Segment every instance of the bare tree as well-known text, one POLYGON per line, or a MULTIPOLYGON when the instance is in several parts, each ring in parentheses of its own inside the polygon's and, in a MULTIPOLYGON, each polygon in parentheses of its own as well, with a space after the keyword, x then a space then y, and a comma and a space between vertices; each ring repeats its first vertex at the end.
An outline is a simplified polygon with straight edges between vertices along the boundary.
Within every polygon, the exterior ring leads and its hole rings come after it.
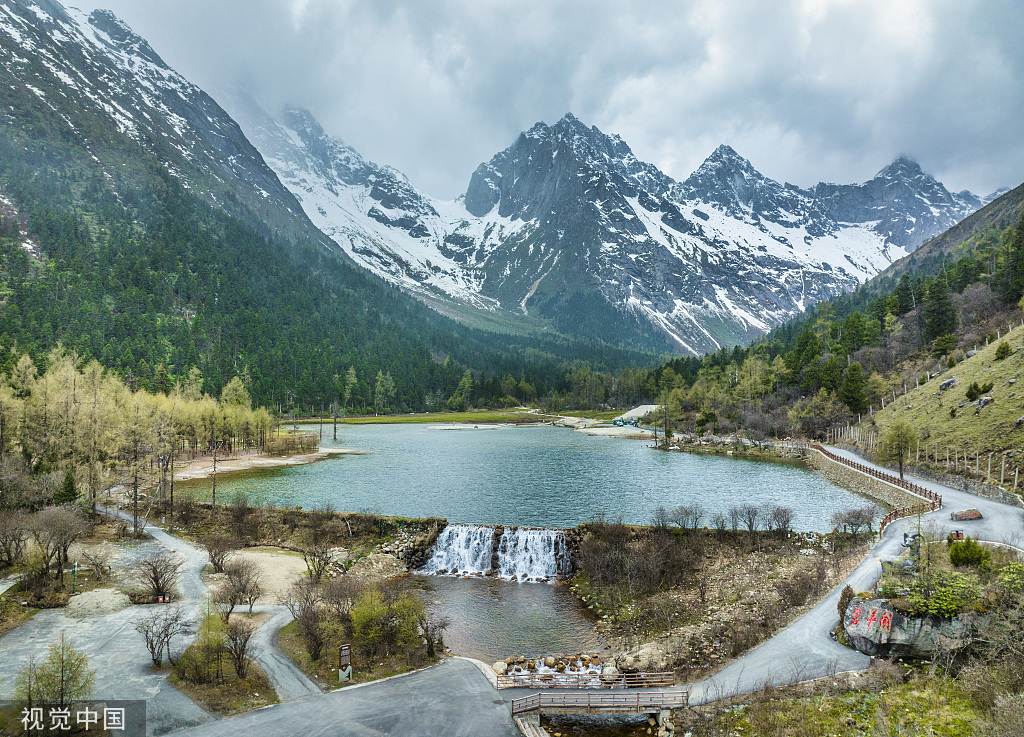
POLYGON ((225 569, 225 564, 228 556, 240 547, 238 540, 228 535, 221 533, 213 533, 202 538, 201 542, 208 554, 210 562, 215 573, 222 573, 225 569))
POLYGON ((874 519, 878 513, 878 507, 872 503, 863 507, 857 508, 835 513, 831 519, 832 524, 837 528, 841 527, 844 532, 859 533, 862 528, 870 529, 874 519))
POLYGON ((328 580, 322 590, 322 601, 345 628, 346 632, 351 633, 351 610, 353 605, 365 588, 365 584, 361 580, 348 575, 340 575, 328 580))
POLYGON ((239 679, 245 679, 249 664, 248 657, 251 639, 257 628, 250 622, 236 619, 228 622, 225 643, 225 649, 229 653, 237 675, 239 679))
POLYGON ((174 636, 192 634, 195 630, 195 624, 186 614, 184 609, 180 606, 174 607, 160 607, 152 611, 146 616, 136 622, 135 628, 144 638, 154 666, 161 667, 165 650, 169 661, 174 663, 170 642, 174 636))
POLYGON ((111 557, 109 550, 103 547, 96 547, 82 552, 82 557, 88 567, 92 570, 98 581, 105 581, 111 573, 110 561, 111 557))
POLYGON ((229 562, 225 567, 226 577, 216 592, 215 600, 227 608, 222 610, 225 622, 228 622, 234 609, 244 603, 248 603, 250 615, 252 611, 252 606, 262 593, 260 584, 261 570, 258 564, 251 560, 240 559, 229 562))
POLYGON ((677 526, 683 529, 697 529, 705 514, 704 509, 699 503, 685 505, 681 505, 675 508, 671 514, 672 522, 677 526))
POLYGON ((783 536, 789 534, 795 514, 791 508, 773 505, 768 512, 768 518, 769 524, 773 532, 783 536))
POLYGON ((148 592, 155 596, 159 594, 173 594, 179 580, 182 561, 170 553, 162 552, 145 559, 136 564, 136 570, 148 592))
POLYGON ((69 564, 69 550, 71 545, 90 531, 91 527, 81 510, 76 507, 66 506, 55 508, 54 512, 49 519, 49 523, 53 526, 54 538, 57 554, 58 579, 63 583, 63 575, 65 567, 69 564))
POLYGON ((660 506, 655 509, 652 518, 651 526, 661 529, 669 528, 671 522, 671 518, 669 513, 664 506, 660 506))
POLYGON ((761 508, 757 505, 750 503, 744 503, 738 508, 740 519, 743 524, 747 529, 749 533, 753 534, 757 529, 763 517, 761 508))
POLYGON ((51 566, 58 555, 59 547, 59 530, 60 524, 57 518, 59 510, 55 507, 48 507, 38 512, 30 518, 29 529, 39 554, 41 566, 41 574, 45 576, 49 574, 51 566))
POLYGON ((26 543, 30 535, 29 521, 24 514, 18 511, 2 510, 0 514, 0 565, 12 566, 20 562, 24 554, 26 543))
POLYGON ((417 615, 417 622, 423 637, 426 642, 427 654, 428 657, 434 657, 436 653, 435 648, 444 646, 443 639, 443 633, 451 624, 451 619, 446 616, 432 616, 424 610, 417 615))
POLYGON ((723 512, 715 512, 711 518, 711 523, 716 531, 716 534, 721 538, 729 524, 729 520, 723 512))
POLYGON ((331 556, 330 543, 328 537, 317 530, 311 530, 306 536, 306 541, 302 551, 302 555, 307 567, 307 573, 311 582, 315 584, 319 583, 331 562, 331 556))
POLYGON ((293 584, 284 596, 282 602, 289 610, 298 625, 311 660, 319 660, 324 646, 325 634, 323 624, 323 613, 319 591, 315 583, 309 579, 301 579, 293 584))

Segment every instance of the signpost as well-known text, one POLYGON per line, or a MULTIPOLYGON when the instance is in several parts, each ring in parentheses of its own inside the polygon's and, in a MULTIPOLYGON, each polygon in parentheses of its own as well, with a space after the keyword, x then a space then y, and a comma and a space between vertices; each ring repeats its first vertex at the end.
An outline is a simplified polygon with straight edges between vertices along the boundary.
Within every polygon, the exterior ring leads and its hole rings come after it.
POLYGON ((351 654, 351 647, 348 643, 339 646, 338 666, 339 682, 348 680, 352 677, 351 654))

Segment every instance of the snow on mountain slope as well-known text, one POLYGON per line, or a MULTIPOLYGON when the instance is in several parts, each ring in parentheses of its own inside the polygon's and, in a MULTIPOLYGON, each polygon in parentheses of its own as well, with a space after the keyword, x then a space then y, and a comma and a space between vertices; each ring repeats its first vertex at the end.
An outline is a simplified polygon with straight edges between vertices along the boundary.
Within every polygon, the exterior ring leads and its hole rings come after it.
MULTIPOLYGON (((96 120, 104 121, 143 146, 186 187, 199 190, 202 195, 239 215, 255 214, 263 222, 324 241, 303 216, 299 205, 231 118, 207 94, 166 65, 153 49, 110 11, 97 10, 87 15, 53 0, 0 0, 0 78, 10 90, 30 89, 51 115, 84 139, 112 177, 118 176, 117 151, 106 150, 102 130, 87 129, 96 120)), ((23 109, 6 113, 6 122, 23 126, 23 109)))
POLYGON ((224 102, 314 222, 360 264, 408 291, 509 315, 537 318, 565 333, 657 350, 670 348, 696 354, 752 339, 816 302, 854 288, 915 247, 929 229, 905 227, 916 216, 907 206, 932 202, 936 217, 956 217, 973 203, 966 194, 954 196, 902 158, 866 185, 821 185, 808 191, 766 178, 728 146, 719 147, 686 182, 677 182, 636 157, 622 139, 586 126, 570 114, 551 127, 540 122, 475 171, 464 196, 449 203, 424 196, 398 171, 365 161, 356 151, 326 134, 308 112, 291 108, 275 119, 244 95, 233 93, 224 102))

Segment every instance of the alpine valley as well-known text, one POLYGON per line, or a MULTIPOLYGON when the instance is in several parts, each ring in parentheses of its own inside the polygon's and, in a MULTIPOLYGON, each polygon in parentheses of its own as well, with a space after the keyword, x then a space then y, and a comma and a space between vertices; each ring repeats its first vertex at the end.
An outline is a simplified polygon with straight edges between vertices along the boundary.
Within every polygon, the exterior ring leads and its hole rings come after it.
MULTIPOLYGON (((124 352, 146 352, 150 366, 199 364, 225 374, 244 366, 270 377, 287 363, 301 394, 322 393, 298 366, 293 340, 283 347, 227 308, 247 299, 222 290, 256 288, 270 248, 289 277, 264 289, 280 301, 307 277, 319 284, 308 296, 307 364, 316 364, 315 355, 335 355, 337 365, 313 368, 305 373, 332 377, 372 343, 390 358, 380 326, 397 322, 425 361, 472 351, 461 366, 494 366, 512 333, 554 359, 572 354, 571 342, 624 352, 604 355, 608 366, 633 360, 636 351, 699 354, 751 340, 822 300, 852 289, 987 202, 968 192, 953 193, 903 156, 862 185, 819 184, 807 189, 767 179, 728 145, 719 146, 688 179, 680 183, 636 157, 625 142, 567 114, 553 126, 539 122, 471 174, 465 194, 450 202, 427 197, 395 169, 374 164, 324 130, 307 110, 292 108, 271 114, 241 91, 207 94, 168 67, 151 47, 108 10, 82 14, 53 0, 0 0, 0 53, 6 170, 1 184, 6 217, 31 225, 20 245, 35 260, 100 253, 102 240, 135 245, 134 237, 157 238, 166 252, 150 251, 147 273, 163 286, 131 284, 162 303, 127 297, 133 308, 110 307, 109 324, 128 320, 137 308, 155 317, 133 323, 134 330, 151 329, 151 340, 112 341, 107 327, 89 334, 75 326, 83 311, 69 305, 65 322, 42 331, 114 366, 125 363, 124 352), (264 243, 227 249, 228 259, 252 266, 252 284, 226 286, 216 269, 188 261, 213 257, 199 242, 175 255, 170 215, 183 204, 209 221, 199 230, 222 233, 224 216, 264 243), (38 225, 56 212, 66 213, 82 248, 72 253, 38 225), (357 328, 339 327, 359 305, 383 312, 357 328), (416 300, 472 329, 460 334, 416 300), (317 311, 338 310, 334 329, 312 324, 332 320, 317 311), (169 210, 165 193, 178 198, 169 210), (395 294, 394 285, 417 299, 395 294)), ((72 278, 101 277, 82 264, 72 278)), ((275 321, 292 308, 265 307, 275 321)), ((455 366, 437 382, 459 381, 455 366)), ((365 372, 390 364, 372 358, 365 372)), ((4 318, 16 322, 27 302, 4 318)), ((126 269, 123 254, 109 257, 126 269)))

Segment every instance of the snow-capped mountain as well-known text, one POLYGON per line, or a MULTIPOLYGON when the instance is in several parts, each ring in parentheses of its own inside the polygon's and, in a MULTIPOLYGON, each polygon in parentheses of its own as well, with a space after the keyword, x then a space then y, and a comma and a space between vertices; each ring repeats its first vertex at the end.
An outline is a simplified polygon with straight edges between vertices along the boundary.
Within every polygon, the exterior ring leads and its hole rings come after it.
POLYGON ((553 125, 538 123, 473 173, 465 195, 450 203, 427 198, 395 170, 368 163, 351 148, 326 134, 308 112, 290 109, 275 120, 245 96, 236 95, 226 105, 315 223, 361 265, 433 303, 448 301, 552 325, 561 332, 635 346, 698 353, 749 340, 818 301, 855 287, 982 203, 968 193, 953 195, 903 157, 864 185, 820 185, 808 190, 766 178, 728 146, 721 146, 684 182, 677 182, 649 164, 639 161, 621 138, 587 126, 570 114, 553 125))
MULTIPOLYGON (((296 201, 232 119, 210 96, 166 65, 149 44, 109 11, 97 10, 87 14, 52 0, 0 0, 0 75, 6 88, 18 93, 28 89, 47 112, 87 145, 110 179, 117 180, 124 168, 117 160, 124 153, 114 150, 103 130, 109 126, 140 144, 186 187, 194 189, 233 214, 298 235, 326 240, 309 225, 296 201)), ((0 108, 0 114, 7 125, 24 126, 24 107, 14 104, 0 108)), ((122 186, 126 192, 132 185, 126 181, 122 186)))
POLYGON ((733 150, 722 145, 683 183, 637 158, 622 139, 585 125, 570 114, 553 125, 538 123, 473 173, 465 195, 452 202, 425 197, 399 171, 364 160, 355 150, 327 134, 308 112, 294 108, 272 117, 242 94, 222 98, 231 113, 167 66, 150 46, 107 10, 84 14, 52 0, 0 0, 0 92, 8 103, 0 107, 0 119, 32 138, 31 126, 53 120, 86 146, 102 173, 133 207, 145 207, 110 131, 132 139, 184 186, 259 229, 339 248, 355 262, 447 314, 501 329, 545 329, 624 346, 698 353, 749 340, 815 302, 856 286, 982 203, 970 193, 951 194, 912 162, 901 158, 862 185, 819 185, 807 190, 765 178, 733 150), (26 119, 26 109, 46 111, 26 119))
POLYGON ((984 201, 969 191, 951 193, 940 183, 922 170, 916 162, 902 155, 867 182, 857 185, 817 184, 811 192, 823 211, 837 222, 865 224, 889 243, 911 252, 927 240, 943 232, 997 196, 997 193, 984 201))

